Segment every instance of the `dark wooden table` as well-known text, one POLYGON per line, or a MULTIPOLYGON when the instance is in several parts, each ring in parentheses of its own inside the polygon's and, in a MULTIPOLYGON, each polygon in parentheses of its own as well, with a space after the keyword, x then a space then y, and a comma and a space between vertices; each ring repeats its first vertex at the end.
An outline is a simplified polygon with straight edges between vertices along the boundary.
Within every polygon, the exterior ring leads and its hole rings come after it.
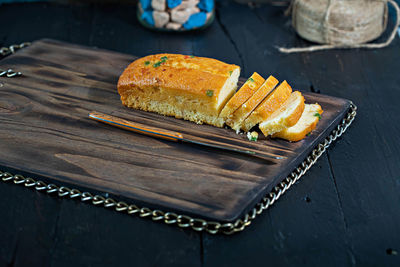
POLYGON ((136 7, 132 5, 65 5, 46 3, 6 4, 0 6, 0 46, 47 37, 141 56, 159 52, 175 52, 212 57, 242 66, 242 76, 247 77, 254 71, 275 75, 280 79, 287 79, 297 88, 353 100, 359 106, 357 118, 346 134, 340 138, 305 176, 270 209, 257 218, 250 227, 243 232, 232 236, 213 236, 132 217, 72 200, 64 200, 8 183, 0 183, 0 266, 167 266, 171 265, 186 266, 268 266, 340 266, 347 265, 370 266, 400 266, 400 124, 398 120, 400 91, 400 42, 398 35, 390 47, 379 50, 337 50, 304 54, 283 55, 276 51, 276 46, 308 45, 295 35, 283 13, 284 7, 263 6, 254 8, 222 1, 218 5, 216 20, 209 29, 201 32, 182 34, 154 33, 141 27, 135 17, 136 7))

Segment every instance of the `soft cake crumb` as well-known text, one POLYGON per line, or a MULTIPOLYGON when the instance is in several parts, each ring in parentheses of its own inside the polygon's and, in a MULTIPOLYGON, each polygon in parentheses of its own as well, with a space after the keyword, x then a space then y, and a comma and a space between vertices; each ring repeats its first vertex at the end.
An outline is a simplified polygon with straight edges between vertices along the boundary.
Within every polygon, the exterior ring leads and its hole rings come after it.
POLYGON ((255 131, 251 132, 249 132, 248 131, 247 136, 250 141, 257 141, 258 137, 258 133, 255 131))

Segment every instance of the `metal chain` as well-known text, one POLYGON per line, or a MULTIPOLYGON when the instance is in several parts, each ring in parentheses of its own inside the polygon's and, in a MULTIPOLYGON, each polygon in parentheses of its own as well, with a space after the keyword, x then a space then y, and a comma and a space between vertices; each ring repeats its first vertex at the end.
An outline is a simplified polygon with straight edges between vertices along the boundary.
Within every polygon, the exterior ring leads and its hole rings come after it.
POLYGON ((20 72, 16 72, 11 69, 5 70, 1 70, 0 68, 0 77, 4 77, 3 76, 8 78, 17 77, 15 76, 20 76, 23 74, 20 72))
POLYGON ((334 141, 344 133, 353 121, 356 115, 357 107, 351 102, 349 111, 339 124, 324 141, 317 145, 316 147, 298 167, 285 179, 280 183, 268 194, 249 212, 243 217, 233 222, 227 222, 229 223, 209 221, 184 215, 180 215, 173 212, 165 212, 161 210, 146 208, 109 198, 99 195, 94 195, 89 192, 82 192, 79 190, 53 184, 48 184, 42 181, 31 178, 26 178, 21 175, 13 175, 7 172, 0 171, 0 179, 4 182, 12 182, 43 192, 73 199, 79 199, 83 202, 87 202, 97 206, 102 206, 113 210, 131 215, 136 215, 143 218, 150 218, 154 221, 161 221, 167 224, 173 224, 183 228, 190 228, 196 231, 205 231, 211 234, 223 233, 224 234, 230 234, 242 231, 259 215, 265 210, 275 203, 281 196, 308 171, 334 141))
MULTIPOLYGON (((29 42, 25 42, 18 45, 12 45, 8 47, 1 47, 0 50, 0 57, 3 58, 11 54, 13 54, 18 50, 26 47, 30 45, 31 43, 29 42)), ((0 77, 5 77, 9 78, 21 76, 22 74, 21 72, 17 72, 12 70, 13 69, 3 70, 0 69, 0 77)))
POLYGON ((5 57, 16 52, 18 50, 26 47, 30 45, 32 43, 28 42, 25 42, 18 45, 12 45, 8 47, 1 47, 0 50, 0 55, 1 57, 5 57))

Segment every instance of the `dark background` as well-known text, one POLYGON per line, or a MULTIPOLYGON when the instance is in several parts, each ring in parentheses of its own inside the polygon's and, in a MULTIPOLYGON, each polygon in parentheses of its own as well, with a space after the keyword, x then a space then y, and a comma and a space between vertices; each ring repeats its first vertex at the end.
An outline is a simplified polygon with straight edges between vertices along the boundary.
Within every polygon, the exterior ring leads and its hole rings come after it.
MULTIPOLYGON (((242 77, 248 77, 254 70, 264 75, 271 74, 281 80, 288 79, 294 88, 350 99, 359 107, 357 118, 347 132, 321 158, 312 169, 271 208, 262 214, 244 232, 230 236, 217 236, 181 229, 96 207, 76 201, 57 198, 10 184, 0 183, 0 266, 166 266, 170 265, 185 266, 278 266, 400 266, 400 133, 398 100, 400 96, 400 41, 398 35, 389 47, 378 50, 340 50, 286 55, 278 52, 276 46, 302 46, 310 44, 298 38, 291 28, 289 19, 283 15, 285 7, 266 5, 254 7, 219 0, 216 19, 210 28, 204 31, 182 34, 155 33, 142 28, 136 19, 136 6, 132 4, 104 4, 14 3, 0 5, 0 45, 4 46, 45 37, 142 56, 160 52, 175 52, 215 58, 242 66, 242 77)), ((389 29, 393 26, 394 17, 391 11, 389 29)))

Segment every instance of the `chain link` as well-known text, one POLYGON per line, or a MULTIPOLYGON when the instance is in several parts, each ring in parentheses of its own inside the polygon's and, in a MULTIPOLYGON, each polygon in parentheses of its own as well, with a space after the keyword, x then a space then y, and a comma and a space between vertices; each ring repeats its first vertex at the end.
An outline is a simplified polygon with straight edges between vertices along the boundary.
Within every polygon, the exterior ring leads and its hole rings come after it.
POLYGON ((154 221, 162 221, 167 224, 175 224, 182 228, 190 228, 196 231, 205 231, 211 234, 223 233, 224 234, 231 234, 242 231, 251 224, 252 220, 254 219, 274 203, 295 183, 310 169, 332 143, 334 141, 344 133, 353 121, 356 115, 357 107, 351 102, 349 111, 340 123, 324 141, 320 143, 294 171, 284 180, 280 183, 258 203, 256 204, 254 208, 243 217, 233 222, 224 223, 220 222, 208 221, 199 218, 195 218, 185 215, 179 215, 173 212, 166 212, 159 210, 154 210, 144 207, 139 207, 135 205, 117 201, 112 198, 106 198, 100 195, 93 195, 88 192, 82 192, 77 189, 73 189, 63 186, 58 186, 54 184, 47 184, 42 181, 38 181, 32 178, 26 178, 21 175, 13 175, 7 172, 0 171, 0 177, 1 181, 6 182, 12 181, 16 184, 20 184, 30 188, 34 188, 38 191, 45 191, 49 194, 57 192, 59 197, 66 197, 75 198, 80 197, 81 201, 90 201, 94 205, 101 205, 106 208, 112 208, 117 211, 131 215, 136 214, 140 217, 144 218, 149 217, 154 221))
MULTIPOLYGON (((13 54, 18 50, 26 47, 30 45, 32 43, 28 42, 25 42, 18 45, 12 45, 8 47, 1 47, 0 50, 0 58, 3 58, 11 54, 13 54)), ((0 69, 0 77, 5 77, 9 78, 21 76, 23 74, 22 73, 18 71, 14 71, 13 69, 3 70, 0 69)))
POLYGON ((23 75, 22 74, 21 72, 16 72, 11 69, 5 70, 1 70, 0 68, 0 77, 5 77, 10 78, 15 77, 23 75))
POLYGON ((32 43, 28 42, 25 42, 18 45, 12 45, 8 47, 1 47, 0 50, 0 55, 1 57, 5 57, 16 52, 18 50, 26 47, 30 45, 32 43))

